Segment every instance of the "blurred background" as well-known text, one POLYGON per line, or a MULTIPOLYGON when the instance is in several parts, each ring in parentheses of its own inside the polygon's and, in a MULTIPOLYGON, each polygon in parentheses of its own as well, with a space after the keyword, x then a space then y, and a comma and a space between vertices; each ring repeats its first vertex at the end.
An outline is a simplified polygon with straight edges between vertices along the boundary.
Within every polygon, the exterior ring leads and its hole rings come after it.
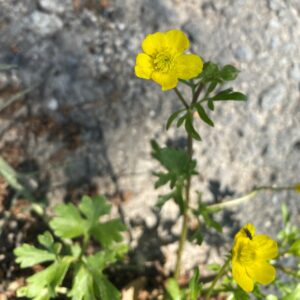
MULTIPOLYGON (((183 30, 191 41, 190 51, 222 65, 232 64, 242 71, 232 87, 248 95, 248 103, 220 103, 210 115, 215 123, 215 128, 210 128, 203 123, 195 121, 203 139, 195 148, 195 156, 198 161, 199 176, 193 182, 194 189, 203 192, 204 201, 212 203, 242 195, 261 185, 287 186, 300 181, 300 4, 297 0, 188 0, 0 0, 0 65, 13 65, 0 71, 0 156, 23 176, 24 183, 29 186, 36 199, 48 203, 50 207, 63 201, 76 201, 83 194, 104 194, 115 204, 131 231, 133 248, 137 249, 138 259, 141 263, 158 260, 166 271, 174 269, 176 242, 181 226, 176 206, 169 202, 160 213, 153 209, 160 191, 153 190, 154 177, 151 173, 159 167, 151 157, 150 139, 155 138, 163 145, 171 145, 184 148, 186 144, 185 131, 172 128, 166 133, 165 123, 168 116, 180 106, 174 91, 162 92, 159 86, 152 82, 136 78, 133 71, 136 54, 141 51, 140 45, 146 34, 177 28, 183 30)), ((274 236, 281 227, 280 204, 285 202, 293 213, 295 222, 299 225, 300 199, 294 192, 283 192, 278 194, 264 193, 247 203, 217 215, 224 227, 224 235, 212 231, 202 247, 187 244, 185 255, 185 269, 190 270, 193 266, 219 260, 223 250, 241 224, 251 222, 264 232, 274 236)), ((36 228, 26 225, 29 221, 19 213, 24 201, 12 210, 15 193, 0 176, 1 251, 6 254, 31 234, 36 237, 36 228)), ((2 277, 13 276, 13 269, 7 256, 1 258, 2 277)))

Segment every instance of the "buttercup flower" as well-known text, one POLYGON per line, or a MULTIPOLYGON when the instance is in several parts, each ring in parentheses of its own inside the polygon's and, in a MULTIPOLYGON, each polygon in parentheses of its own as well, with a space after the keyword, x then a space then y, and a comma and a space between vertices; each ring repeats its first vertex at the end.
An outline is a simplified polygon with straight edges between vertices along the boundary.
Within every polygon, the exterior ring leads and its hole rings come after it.
POLYGON ((238 284, 244 291, 248 292, 252 291, 256 282, 263 284, 269 284, 275 279, 276 269, 266 261, 276 257, 278 253, 277 243, 266 235, 255 235, 255 227, 251 224, 245 224, 236 235, 234 240, 232 262, 232 273, 233 277, 238 284))
POLYGON ((161 86, 163 91, 165 91, 176 87, 179 79, 188 80, 193 78, 202 72, 203 62, 201 58, 194 54, 184 54, 184 51, 188 49, 189 45, 189 41, 186 35, 181 30, 171 30, 166 32, 157 32, 146 36, 142 43, 142 48, 145 53, 139 53, 136 58, 135 73, 137 77, 145 79, 152 79, 161 86))

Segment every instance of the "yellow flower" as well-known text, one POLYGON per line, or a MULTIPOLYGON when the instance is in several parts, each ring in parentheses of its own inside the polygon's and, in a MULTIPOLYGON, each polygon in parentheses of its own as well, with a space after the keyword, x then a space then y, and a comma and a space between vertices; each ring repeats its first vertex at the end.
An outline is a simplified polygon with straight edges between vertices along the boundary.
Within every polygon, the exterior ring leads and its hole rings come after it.
POLYGON ((245 224, 235 236, 233 248, 232 267, 232 273, 233 277, 238 284, 244 291, 248 292, 252 291, 256 282, 263 284, 269 284, 275 279, 276 269, 266 261, 276 257, 278 253, 277 243, 266 235, 255 235, 255 227, 251 224, 245 224))
POLYGON ((165 32, 157 32, 146 36, 142 43, 142 48, 145 53, 139 53, 136 58, 135 73, 137 77, 145 79, 152 79, 161 86, 163 91, 177 87, 178 79, 188 80, 193 78, 200 74, 203 67, 203 62, 201 58, 194 54, 184 54, 184 52, 189 46, 189 41, 186 35, 181 30, 172 30, 165 32))

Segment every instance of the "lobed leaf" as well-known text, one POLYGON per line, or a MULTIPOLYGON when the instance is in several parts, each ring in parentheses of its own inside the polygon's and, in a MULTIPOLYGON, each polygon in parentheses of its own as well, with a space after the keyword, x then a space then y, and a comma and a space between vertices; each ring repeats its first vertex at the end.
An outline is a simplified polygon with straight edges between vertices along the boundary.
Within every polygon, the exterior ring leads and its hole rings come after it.
POLYGON ((109 247, 115 242, 121 242, 123 239, 121 233, 121 232, 126 230, 126 226, 122 223, 120 219, 114 219, 104 223, 100 223, 96 225, 91 229, 91 233, 94 238, 104 247, 109 247))
POLYGON ((67 272, 71 262, 72 258, 68 257, 64 257, 60 262, 55 262, 44 270, 37 273, 27 279, 27 286, 23 287, 24 288, 19 289, 17 293, 18 297, 25 297, 32 298, 35 300, 41 300, 53 298, 57 295, 55 291, 56 287, 60 286, 67 272))
POLYGON ((55 211, 57 215, 50 223, 51 228, 53 229, 56 235, 62 238, 74 238, 85 234, 88 229, 88 224, 86 220, 82 218, 78 209, 72 204, 60 204, 56 206, 55 211))
POLYGON ((96 196, 92 198, 88 196, 83 196, 83 197, 80 204, 79 203, 79 208, 80 210, 87 219, 90 228, 95 225, 98 221, 100 216, 107 214, 111 211, 111 205, 107 203, 105 197, 101 196, 96 196))
POLYGON ((19 247, 14 250, 14 254, 17 256, 16 261, 19 264, 21 268, 26 268, 44 262, 50 261, 54 261, 56 257, 55 254, 45 250, 42 250, 28 244, 23 244, 23 245, 19 247))

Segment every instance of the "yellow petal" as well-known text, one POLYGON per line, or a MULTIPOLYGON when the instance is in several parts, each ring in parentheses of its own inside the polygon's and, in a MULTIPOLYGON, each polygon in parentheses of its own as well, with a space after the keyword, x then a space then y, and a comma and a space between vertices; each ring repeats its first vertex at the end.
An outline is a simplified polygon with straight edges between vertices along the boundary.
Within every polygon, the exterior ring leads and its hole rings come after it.
POLYGON ((262 260, 267 260, 275 258, 278 254, 278 249, 277 242, 273 240, 269 237, 266 235, 255 235, 253 239, 253 245, 255 249, 257 259, 262 260))
POLYGON ((244 237, 242 238, 246 238, 250 240, 251 240, 254 236, 256 228, 255 230, 255 226, 249 223, 245 225, 244 225, 235 236, 235 240, 244 237), (250 238, 251 236, 251 239, 250 238))
POLYGON ((172 74, 159 72, 153 72, 152 75, 152 79, 161 86, 163 91, 165 91, 176 87, 178 82, 177 78, 172 74))
POLYGON ((264 261, 256 261, 253 265, 249 266, 247 266, 247 271, 249 275, 250 276, 256 281, 261 284, 268 284, 272 282, 275 278, 276 274, 276 272, 275 268, 268 263, 264 261))
POLYGON ((147 35, 145 39, 143 40, 142 44, 142 48, 145 53, 151 56, 151 55, 155 55, 157 53, 161 51, 166 47, 165 34, 160 32, 155 32, 157 33, 147 35))
POLYGON ((183 53, 189 46, 189 41, 185 33, 180 30, 178 30, 174 29, 176 30, 171 30, 166 32, 165 34, 167 47, 168 47, 178 53, 183 53))
POLYGON ((201 73, 203 68, 203 63, 202 59, 198 56, 194 54, 184 54, 186 55, 181 55, 176 58, 175 61, 175 70, 178 78, 186 80, 191 79, 195 77, 201 73))
POLYGON ((151 57, 146 54, 142 53, 139 53, 137 56, 136 61, 135 72, 137 77, 145 79, 150 79, 153 71, 153 66, 151 57))
POLYGON ((246 271, 245 267, 238 262, 238 261, 234 259, 232 262, 232 273, 233 277, 238 284, 243 290, 247 292, 251 292, 253 290, 254 286, 254 282, 252 278, 250 277, 246 271))

